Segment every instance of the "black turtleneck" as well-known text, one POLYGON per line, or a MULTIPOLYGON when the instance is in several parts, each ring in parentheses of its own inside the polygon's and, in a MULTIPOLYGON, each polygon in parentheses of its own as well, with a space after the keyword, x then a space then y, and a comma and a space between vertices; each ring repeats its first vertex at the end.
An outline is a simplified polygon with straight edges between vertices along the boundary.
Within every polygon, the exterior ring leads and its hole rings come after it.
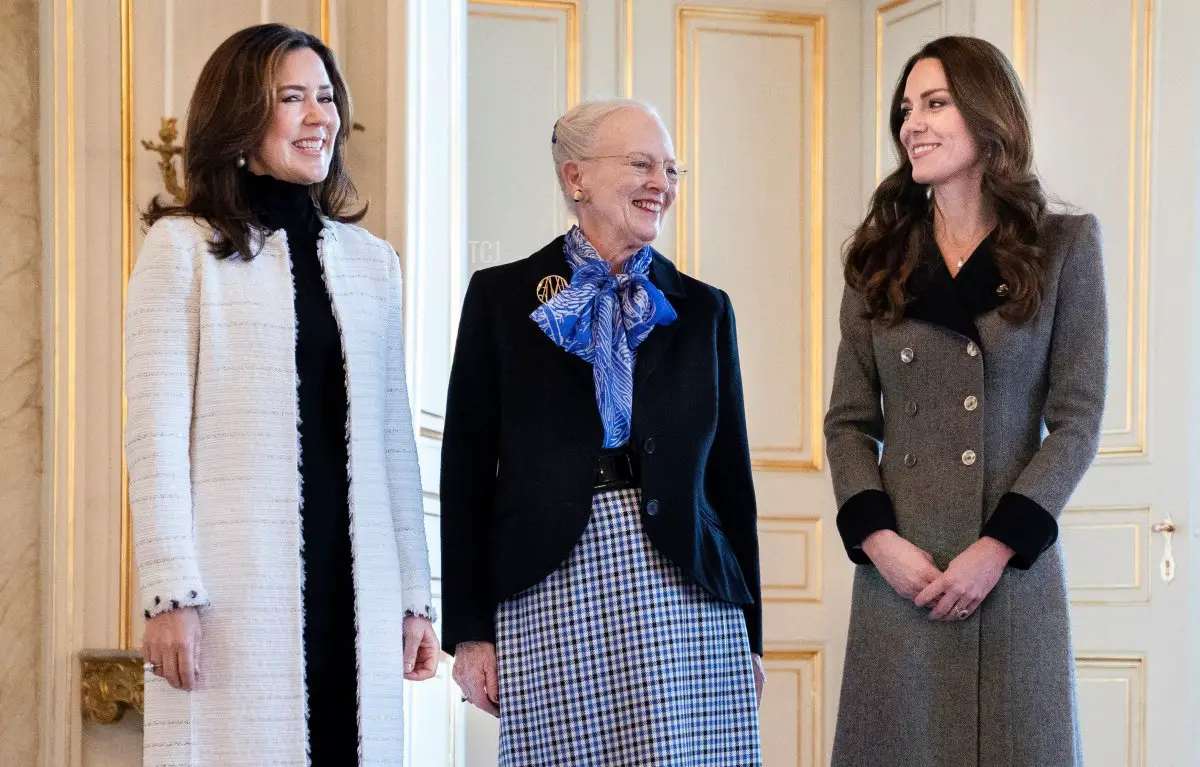
POLYGON ((294 285, 300 452, 304 624, 303 634, 309 709, 309 740, 312 766, 357 764, 357 694, 353 576, 350 532, 347 428, 348 402, 340 335, 318 255, 318 242, 323 225, 307 187, 245 172, 244 186, 248 201, 265 228, 286 232, 294 285))

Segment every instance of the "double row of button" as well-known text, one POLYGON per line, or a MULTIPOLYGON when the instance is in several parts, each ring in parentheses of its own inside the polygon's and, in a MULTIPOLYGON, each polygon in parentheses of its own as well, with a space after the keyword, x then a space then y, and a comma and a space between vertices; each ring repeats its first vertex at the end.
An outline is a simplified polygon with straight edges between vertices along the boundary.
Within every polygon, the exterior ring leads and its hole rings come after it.
MULTIPOLYGON (((961 454, 961 461, 966 466, 973 466, 977 460, 977 454, 972 450, 968 449, 961 454)), ((979 403, 978 398, 972 394, 964 399, 963 406, 966 411, 971 412, 977 410, 979 403)), ((900 357, 903 364, 911 364, 915 358, 915 353, 912 348, 907 347, 901 350, 900 357)), ((905 407, 906 415, 915 416, 919 410, 918 403, 910 400, 905 407)), ((968 343, 966 351, 969 357, 977 357, 981 351, 974 341, 968 343)), ((906 453, 903 460, 905 466, 911 468, 916 464, 917 460, 915 455, 911 453, 906 453)))

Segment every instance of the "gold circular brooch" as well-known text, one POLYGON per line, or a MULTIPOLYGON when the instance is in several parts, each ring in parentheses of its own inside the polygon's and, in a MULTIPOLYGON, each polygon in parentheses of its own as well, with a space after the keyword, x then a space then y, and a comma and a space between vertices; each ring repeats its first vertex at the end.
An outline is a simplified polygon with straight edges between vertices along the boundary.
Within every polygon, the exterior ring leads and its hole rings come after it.
POLYGON ((556 274, 544 276, 539 282, 536 289, 536 294, 539 302, 544 303, 549 301, 568 285, 568 281, 563 276, 556 274))

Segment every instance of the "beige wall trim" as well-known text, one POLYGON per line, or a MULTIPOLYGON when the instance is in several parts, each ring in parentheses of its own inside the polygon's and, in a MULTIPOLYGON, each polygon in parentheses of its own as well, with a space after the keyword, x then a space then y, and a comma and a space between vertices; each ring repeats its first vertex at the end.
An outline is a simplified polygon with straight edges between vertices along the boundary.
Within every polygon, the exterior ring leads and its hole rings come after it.
POLYGON ((74 717, 76 694, 74 652, 76 646, 74 561, 75 491, 75 308, 73 304, 75 267, 75 144, 76 140, 75 79, 75 5, 73 0, 52 0, 41 4, 40 32, 41 84, 41 161, 44 334, 44 442, 45 460, 42 537, 43 643, 41 690, 41 740, 38 763, 44 767, 75 767, 81 758, 77 748, 78 717, 74 717))

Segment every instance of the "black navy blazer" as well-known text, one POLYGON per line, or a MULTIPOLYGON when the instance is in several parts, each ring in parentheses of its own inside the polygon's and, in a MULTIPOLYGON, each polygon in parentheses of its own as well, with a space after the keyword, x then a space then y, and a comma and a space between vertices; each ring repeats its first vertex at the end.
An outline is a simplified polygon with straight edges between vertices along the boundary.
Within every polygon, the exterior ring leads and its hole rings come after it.
MULTIPOLYGON (((539 306, 538 283, 551 274, 571 278, 561 236, 527 259, 475 272, 466 292, 449 383, 441 465, 441 530, 443 586, 443 645, 451 653, 460 641, 495 641, 494 615, 497 604, 542 581, 565 561, 589 521, 595 474, 603 440, 603 429, 596 400, 592 365, 555 345, 529 316, 539 306)), ((746 429, 733 309, 727 294, 679 272, 656 251, 649 278, 665 294, 679 316, 673 324, 656 326, 637 350, 630 445, 640 453, 643 525, 653 545, 714 597, 743 607, 751 650, 761 655, 761 599, 755 498, 746 429)))

